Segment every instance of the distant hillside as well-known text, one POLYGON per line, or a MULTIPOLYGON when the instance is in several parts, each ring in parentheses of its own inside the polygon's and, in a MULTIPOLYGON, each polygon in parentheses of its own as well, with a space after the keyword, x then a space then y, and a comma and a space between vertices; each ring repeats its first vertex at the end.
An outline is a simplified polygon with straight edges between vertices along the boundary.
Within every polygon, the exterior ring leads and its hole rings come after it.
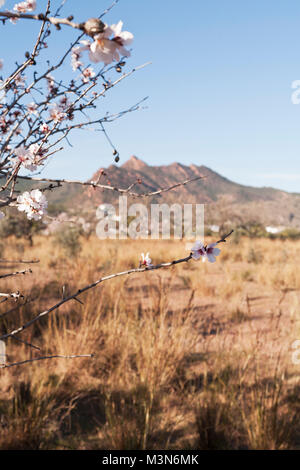
MULTIPOLYGON (((97 170, 89 181, 95 181, 100 178, 99 182, 127 189, 132 183, 139 181, 134 187, 134 192, 143 193, 167 187, 179 182, 199 176, 206 177, 152 198, 143 199, 144 203, 153 203, 172 202, 206 204, 206 213, 212 222, 219 222, 221 218, 229 218, 235 214, 256 219, 266 224, 295 226, 300 227, 300 195, 287 192, 267 187, 259 188, 243 185, 233 182, 204 166, 192 165, 188 166, 178 163, 168 165, 152 166, 133 156, 121 166, 111 165, 107 168, 97 170)), ((62 188, 55 189, 48 194, 49 203, 56 205, 67 210, 76 209, 77 211, 94 210, 100 203, 107 202, 116 203, 119 193, 84 187, 73 184, 64 184, 62 188)), ((28 182, 19 180, 17 188, 21 191, 29 187, 28 182)), ((35 183, 35 187, 42 186, 35 183)))

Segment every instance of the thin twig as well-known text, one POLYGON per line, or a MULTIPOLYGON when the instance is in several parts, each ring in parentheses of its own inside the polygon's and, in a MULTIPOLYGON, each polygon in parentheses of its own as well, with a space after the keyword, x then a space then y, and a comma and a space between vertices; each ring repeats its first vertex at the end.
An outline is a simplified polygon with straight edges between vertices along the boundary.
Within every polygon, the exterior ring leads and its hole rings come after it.
POLYGON ((8 293, 0 293, 0 297, 4 297, 8 299, 9 298, 14 298, 12 299, 16 300, 20 298, 23 298, 24 297, 21 293, 17 291, 18 292, 8 293))
POLYGON ((8 368, 16 366, 34 362, 48 359, 63 358, 67 359, 80 358, 91 358, 95 356, 92 354, 83 354, 81 355, 63 355, 43 356, 18 362, 7 364, 0 365, 0 368, 8 368))
POLYGON ((0 259, 0 263, 5 263, 22 264, 31 264, 38 263, 41 261, 39 260, 12 260, 0 259))
MULTIPOLYGON (((26 67, 34 62, 34 58, 38 55, 38 47, 41 41, 41 38, 44 31, 45 24, 47 20, 47 14, 49 13, 50 5, 50 1, 48 0, 46 12, 46 15, 42 14, 40 19, 43 23, 40 29, 37 40, 34 46, 33 51, 30 57, 6 80, 4 82, 0 87, 0 90, 4 89, 10 83, 15 79, 15 77, 25 70, 26 67)), ((0 16, 10 18, 22 17, 23 14, 19 13, 15 14, 10 12, 0 12, 0 16)), ((30 16, 29 14, 24 16, 30 16)))
POLYGON ((1 275, 0 274, 0 279, 1 279, 13 276, 19 275, 23 275, 28 273, 32 273, 32 270, 30 269, 26 269, 28 270, 18 271, 13 273, 9 273, 1 275))
MULTIPOLYGON (((39 297, 34 297, 36 298, 30 299, 31 298, 26 299, 24 303, 20 304, 1 314, 0 315, 0 319, 18 309, 28 304, 29 303, 34 302, 39 297)), ((9 299, 4 299, 7 300, 9 299)))

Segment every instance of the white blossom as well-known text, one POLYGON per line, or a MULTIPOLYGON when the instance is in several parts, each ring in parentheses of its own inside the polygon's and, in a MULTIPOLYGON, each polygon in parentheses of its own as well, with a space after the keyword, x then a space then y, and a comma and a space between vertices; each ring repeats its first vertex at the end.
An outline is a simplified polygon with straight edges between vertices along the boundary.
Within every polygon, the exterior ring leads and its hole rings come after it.
POLYGON ((95 73, 92 67, 87 67, 87 68, 83 70, 82 75, 82 79, 83 83, 88 83, 91 78, 95 77, 95 73))
POLYGON ((110 26, 106 25, 104 31, 94 36, 94 40, 92 43, 87 39, 80 42, 84 45, 77 51, 80 52, 85 50, 89 51, 89 57, 92 62, 103 62, 106 66, 114 61, 120 61, 120 54, 126 57, 130 57, 130 52, 124 47, 130 44, 133 40, 133 34, 127 31, 122 31, 123 22, 119 20, 119 23, 110 26), (113 38, 109 38, 113 35, 113 38))
POLYGON ((216 256, 218 256, 221 250, 217 247, 216 249, 217 243, 210 244, 206 246, 204 246, 202 242, 198 241, 197 240, 191 250, 192 254, 192 258, 195 260, 199 260, 201 257, 204 262, 207 258, 209 262, 215 262, 216 260, 216 256))
POLYGON ((10 17, 9 21, 13 24, 16 24, 19 18, 17 17, 10 17))
POLYGON ((149 257, 149 253, 150 252, 146 253, 146 255, 143 253, 141 253, 142 259, 140 262, 140 265, 143 266, 147 267, 151 267, 153 266, 151 258, 149 257))
POLYGON ((216 255, 217 257, 220 253, 222 251, 218 248, 216 248, 217 244, 218 243, 211 243, 213 244, 209 244, 206 248, 206 254, 208 261, 213 263, 214 262, 216 261, 216 255))
POLYGON ((27 191, 17 197, 17 204, 18 210, 26 213, 29 220, 33 219, 35 220, 39 220, 47 213, 46 208, 47 210, 48 203, 44 195, 39 189, 35 189, 30 192, 27 191))
POLYGON ((19 72, 19 75, 18 73, 14 79, 15 84, 23 88, 24 88, 25 83, 24 81, 26 77, 22 77, 22 76, 19 72))
POLYGON ((49 127, 46 123, 42 123, 39 128, 40 132, 46 134, 49 132, 50 132, 50 128, 49 127))
POLYGON ((37 108, 37 104, 33 102, 32 102, 28 104, 27 107, 28 112, 35 115, 38 115, 37 108))
POLYGON ((78 69, 79 67, 83 66, 83 63, 79 60, 81 56, 81 52, 82 48, 79 46, 77 46, 72 49, 71 58, 71 62, 72 68, 74 71, 78 69))
POLYGON ((4 214, 1 210, 0 212, 0 220, 5 217, 5 212, 4 214))
POLYGON ((36 0, 29 0, 25 1, 15 4, 13 10, 18 12, 19 13, 26 13, 27 11, 31 11, 35 10, 36 6, 36 0))
POLYGON ((53 76, 49 74, 46 77, 48 88, 49 92, 52 93, 55 83, 55 80, 53 76))
POLYGON ((61 106, 59 106, 56 102, 53 106, 53 107, 50 112, 50 118, 56 123, 62 122, 66 117, 66 113, 62 111, 61 106))
POLYGON ((14 152, 14 156, 10 157, 10 160, 16 163, 21 163, 24 167, 25 168, 31 171, 36 171, 37 167, 40 163, 38 157, 42 156, 42 152, 40 151, 39 150, 39 144, 32 144, 28 147, 30 148, 25 148, 23 145, 17 148, 14 152))
POLYGON ((120 52, 122 56, 129 57, 131 53, 127 50, 126 50, 124 46, 129 46, 132 42, 134 37, 133 34, 127 31, 122 31, 123 23, 124 22, 120 21, 116 24, 110 25, 110 29, 113 31, 114 35, 113 41, 117 43, 118 45, 119 52, 120 52))
POLYGON ((36 9, 36 0, 27 0, 27 2, 26 2, 28 6, 28 11, 32 11, 36 9))

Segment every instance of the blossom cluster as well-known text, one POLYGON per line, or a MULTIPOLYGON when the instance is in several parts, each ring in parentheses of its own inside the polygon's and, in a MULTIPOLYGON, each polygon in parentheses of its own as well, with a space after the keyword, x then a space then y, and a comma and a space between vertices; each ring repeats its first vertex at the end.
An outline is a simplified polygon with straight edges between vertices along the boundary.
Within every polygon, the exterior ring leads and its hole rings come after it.
POLYGON ((95 63, 102 62, 107 65, 115 61, 120 61, 120 56, 125 57, 130 57, 130 52, 124 47, 131 44, 133 40, 133 34, 127 31, 122 31, 123 22, 119 21, 118 23, 110 26, 106 25, 103 32, 95 35, 92 42, 89 40, 82 40, 81 43, 84 46, 73 48, 72 53, 71 60, 73 71, 79 68, 83 65, 80 60, 82 51, 88 51, 90 60, 95 63))
POLYGON ((22 145, 14 150, 14 155, 9 158, 9 159, 16 164, 21 164, 27 169, 31 171, 36 171, 37 166, 41 164, 41 158, 45 152, 40 148, 40 145, 36 143, 37 144, 31 144, 28 149, 22 145))
MULTIPOLYGON (((72 105, 64 95, 58 103, 51 104, 52 108, 49 112, 49 119, 55 123, 59 123, 66 119, 72 120, 74 116, 72 105)), ((45 122, 42 122, 39 127, 39 131, 43 134, 49 133, 51 129, 49 125, 45 122)))
POLYGON ((17 206, 18 210, 26 213, 29 220, 40 220, 43 216, 47 214, 47 210, 48 203, 46 198, 40 190, 36 189, 29 192, 27 191, 17 197, 17 206))
POLYGON ((34 11, 36 7, 36 0, 26 0, 28 1, 23 1, 19 3, 15 4, 13 10, 19 13, 25 13, 29 11, 34 11))

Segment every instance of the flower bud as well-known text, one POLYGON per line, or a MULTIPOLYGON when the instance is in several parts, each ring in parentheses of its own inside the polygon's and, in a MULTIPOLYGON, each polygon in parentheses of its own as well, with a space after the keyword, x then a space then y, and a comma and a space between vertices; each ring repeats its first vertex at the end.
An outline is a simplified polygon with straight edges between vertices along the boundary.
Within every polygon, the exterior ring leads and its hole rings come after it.
POLYGON ((83 28, 86 34, 92 37, 97 34, 101 33, 104 31, 105 25, 100 19, 96 18, 91 18, 85 22, 83 26, 83 28))

